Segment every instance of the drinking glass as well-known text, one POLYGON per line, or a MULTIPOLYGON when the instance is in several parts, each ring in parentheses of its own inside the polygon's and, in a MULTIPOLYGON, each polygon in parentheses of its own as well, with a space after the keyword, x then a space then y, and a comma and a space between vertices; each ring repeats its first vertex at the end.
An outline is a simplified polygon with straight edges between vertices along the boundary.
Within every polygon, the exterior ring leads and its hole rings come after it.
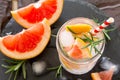
MULTIPOLYGON (((104 50, 105 45, 105 41, 102 41, 97 47, 97 48, 99 51, 100 52, 95 52, 93 49, 92 52, 91 52, 93 56, 91 57, 93 58, 85 59, 81 59, 77 60, 70 57, 69 57, 63 49, 62 46, 60 39, 60 35, 62 31, 63 32, 65 30, 65 26, 68 25, 79 24, 77 23, 81 24, 80 23, 88 24, 92 26, 92 30, 93 29, 97 27, 99 26, 91 19, 86 18, 82 17, 76 17, 78 18, 74 18, 70 20, 69 20, 62 25, 57 34, 56 42, 57 52, 58 50, 59 59, 64 69, 73 74, 78 74, 78 75, 87 73, 88 72, 93 68, 98 60, 101 56, 104 50)), ((96 36, 100 39, 104 39, 104 37, 103 32, 99 32, 96 36)))

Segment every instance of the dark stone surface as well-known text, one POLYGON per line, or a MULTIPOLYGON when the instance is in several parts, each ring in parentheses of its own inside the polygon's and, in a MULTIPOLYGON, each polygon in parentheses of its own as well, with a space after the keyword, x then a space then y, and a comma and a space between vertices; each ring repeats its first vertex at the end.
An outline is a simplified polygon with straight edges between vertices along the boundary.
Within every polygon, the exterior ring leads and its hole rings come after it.
MULTIPOLYGON (((57 22, 52 25, 52 32, 53 34, 57 34, 57 32, 61 25, 68 20, 75 17, 87 17, 92 19, 93 18, 98 18, 99 22, 100 22, 107 18, 105 14, 100 10, 98 8, 87 2, 79 0, 65 0, 64 5, 63 11, 60 17, 57 22)), ((62 80, 60 79, 56 79, 55 77, 55 73, 56 71, 47 72, 45 75, 39 76, 35 76, 33 72, 32 71, 31 65, 34 61, 38 61, 40 60, 45 61, 48 65, 48 67, 54 67, 60 64, 58 58, 58 56, 55 43, 55 37, 51 37, 51 39, 49 43, 46 48, 41 55, 36 57, 36 58, 28 60, 26 67, 27 69, 27 80, 62 80)), ((119 46, 120 40, 120 32, 117 28, 116 30, 110 33, 111 38, 112 40, 107 42, 105 50, 103 54, 104 54, 103 56, 109 57, 114 60, 119 64, 120 64, 120 56, 119 52, 120 48, 119 46)), ((92 69, 89 73, 82 75, 73 75, 67 72, 63 69, 63 76, 67 77, 67 80, 78 80, 78 78, 82 79, 83 80, 91 80, 90 73, 93 72, 97 72, 102 70, 99 66, 99 61, 96 66, 95 66, 93 70, 92 69)), ((2 36, 6 35, 7 32, 12 32, 14 34, 22 30, 22 27, 18 24, 12 19, 11 19, 3 29, 1 34, 2 36)), ((7 80, 9 75, 4 74, 5 70, 5 69, 0 66, 0 80, 7 80)), ((0 64, 7 64, 1 59, 8 58, 1 54, 0 55, 0 64)), ((119 76, 120 72, 116 75, 114 75, 113 80, 119 80, 119 76)), ((17 80, 23 80, 22 75, 23 74, 20 74, 17 80)), ((110 27, 112 27, 111 25, 110 27)), ((114 24, 113 25, 114 27, 114 24)))

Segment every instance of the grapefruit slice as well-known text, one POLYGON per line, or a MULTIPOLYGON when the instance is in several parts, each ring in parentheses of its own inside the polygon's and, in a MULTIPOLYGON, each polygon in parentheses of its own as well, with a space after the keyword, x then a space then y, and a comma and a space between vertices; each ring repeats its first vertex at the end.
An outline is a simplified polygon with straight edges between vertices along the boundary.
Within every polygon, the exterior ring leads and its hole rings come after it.
POLYGON ((114 71, 115 70, 112 69, 104 71, 93 73, 91 75, 92 79, 95 80, 112 80, 112 78, 114 71))
POLYGON ((51 30, 47 20, 45 19, 40 23, 39 23, 28 29, 22 31, 14 35, 8 35, 0 38, 0 49, 2 53, 3 51, 3 54, 11 58, 15 59, 24 60, 22 59, 27 59, 35 57, 41 53, 44 49, 48 42, 50 38, 51 30))
POLYGON ((69 52, 68 50, 68 55, 73 58, 75 59, 79 59, 90 58, 92 57, 90 52, 88 48, 82 48, 85 47, 87 45, 82 39, 78 38, 76 38, 75 42, 71 50, 69 52))
POLYGON ((58 19, 62 11, 63 5, 63 0, 39 0, 38 2, 29 4, 29 5, 14 11, 11 11, 12 16, 16 21, 17 22, 21 25, 26 28, 28 28, 32 26, 36 23, 37 23, 41 22, 45 17, 48 21, 49 19, 49 23, 52 24, 58 19))
POLYGON ((66 25, 66 29, 71 32, 75 34, 79 34, 85 32, 89 32, 92 28, 90 25, 86 24, 76 24, 74 25, 66 25))

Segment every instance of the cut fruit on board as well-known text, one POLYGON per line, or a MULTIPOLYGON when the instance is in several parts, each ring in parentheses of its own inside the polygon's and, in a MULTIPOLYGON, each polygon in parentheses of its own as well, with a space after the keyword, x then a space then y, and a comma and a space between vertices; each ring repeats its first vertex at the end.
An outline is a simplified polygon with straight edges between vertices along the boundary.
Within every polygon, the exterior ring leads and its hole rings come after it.
POLYGON ((76 59, 90 58, 92 57, 90 52, 88 48, 82 48, 85 47, 87 45, 82 39, 78 38, 77 37, 73 46, 69 52, 68 50, 68 55, 73 58, 76 59))
POLYGON ((111 69, 109 70, 98 72, 96 72, 91 74, 92 80, 112 80, 112 78, 114 71, 115 70, 111 69))
POLYGON ((22 59, 27 59, 35 57, 41 53, 43 51, 47 44, 50 38, 51 31, 50 26, 48 20, 44 19, 43 21, 39 23, 28 29, 22 31, 14 35, 9 35, 2 37, 0 37, 0 49, 3 54, 11 58, 15 59, 24 60, 22 59))
POLYGON ((40 22, 45 18, 49 21, 50 25, 54 23, 59 17, 61 13, 63 8, 63 4, 64 0, 39 0, 38 2, 29 4, 29 5, 14 11, 11 11, 12 16, 15 20, 15 21, 21 25, 22 26, 26 28, 28 28, 34 25, 35 24, 40 22))

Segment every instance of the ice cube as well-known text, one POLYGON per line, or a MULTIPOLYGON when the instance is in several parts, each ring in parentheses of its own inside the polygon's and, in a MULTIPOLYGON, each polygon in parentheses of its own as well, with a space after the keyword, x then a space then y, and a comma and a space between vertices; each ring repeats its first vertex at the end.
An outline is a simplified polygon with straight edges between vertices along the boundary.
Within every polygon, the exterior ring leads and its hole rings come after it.
POLYGON ((67 31, 64 31, 60 33, 60 41, 64 47, 72 46, 74 42, 75 41, 73 36, 71 32, 67 31))
POLYGON ((37 75, 40 75, 45 72, 46 67, 46 63, 43 61, 35 61, 37 62, 33 62, 32 67, 33 72, 37 75))
POLYGON ((107 57, 102 57, 102 62, 101 60, 100 67, 103 69, 108 70, 112 68, 113 70, 114 68, 114 74, 117 74, 118 73, 120 68, 119 69, 119 64, 115 63, 116 62, 107 57))

